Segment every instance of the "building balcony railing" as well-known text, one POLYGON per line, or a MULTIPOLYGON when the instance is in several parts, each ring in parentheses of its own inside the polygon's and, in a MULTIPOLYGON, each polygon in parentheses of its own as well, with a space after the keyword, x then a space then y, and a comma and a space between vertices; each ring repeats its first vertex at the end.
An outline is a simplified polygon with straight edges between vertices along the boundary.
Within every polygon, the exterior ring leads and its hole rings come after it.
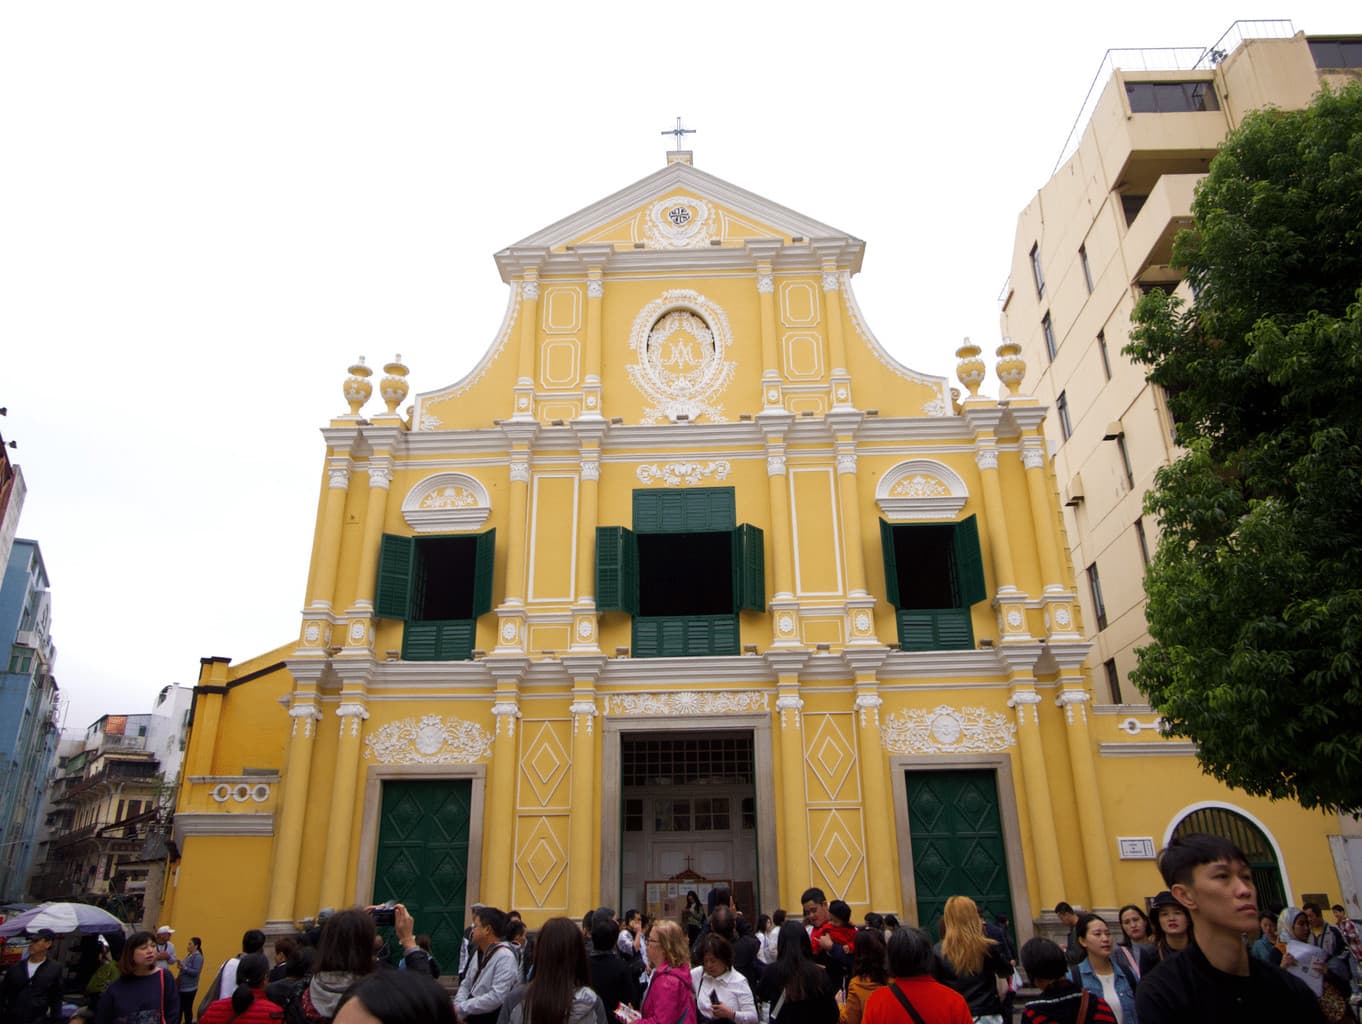
POLYGON ((104 783, 141 783, 145 785, 152 785, 160 765, 154 760, 132 762, 114 762, 97 772, 71 785, 62 796, 61 800, 70 800, 104 783))

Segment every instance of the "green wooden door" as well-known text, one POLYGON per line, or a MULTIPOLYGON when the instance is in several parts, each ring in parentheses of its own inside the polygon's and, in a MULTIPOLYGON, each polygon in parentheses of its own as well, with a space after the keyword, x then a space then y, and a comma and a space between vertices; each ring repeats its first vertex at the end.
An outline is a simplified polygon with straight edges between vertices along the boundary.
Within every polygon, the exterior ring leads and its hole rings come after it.
POLYGON ((1004 841, 1001 826, 995 772, 989 771, 906 771, 908 814, 919 923, 936 940, 940 938, 939 923, 947 899, 953 895, 970 896, 985 910, 990 921, 1001 912, 1013 917, 1004 841))
POLYGON ((413 914, 417 932, 431 935, 432 950, 444 973, 453 973, 457 968, 459 947, 464 927, 471 793, 471 780, 383 781, 380 828, 372 899, 376 903, 396 898, 413 914))

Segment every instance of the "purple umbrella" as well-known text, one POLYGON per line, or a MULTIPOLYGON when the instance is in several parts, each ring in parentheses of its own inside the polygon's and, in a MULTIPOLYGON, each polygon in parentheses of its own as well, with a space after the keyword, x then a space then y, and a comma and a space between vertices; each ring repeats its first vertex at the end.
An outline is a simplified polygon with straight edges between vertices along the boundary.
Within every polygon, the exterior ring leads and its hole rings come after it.
POLYGON ((92 934, 125 930, 123 923, 106 911, 88 904, 60 902, 42 904, 5 920, 0 926, 0 937, 8 937, 45 928, 57 934, 76 932, 92 934))

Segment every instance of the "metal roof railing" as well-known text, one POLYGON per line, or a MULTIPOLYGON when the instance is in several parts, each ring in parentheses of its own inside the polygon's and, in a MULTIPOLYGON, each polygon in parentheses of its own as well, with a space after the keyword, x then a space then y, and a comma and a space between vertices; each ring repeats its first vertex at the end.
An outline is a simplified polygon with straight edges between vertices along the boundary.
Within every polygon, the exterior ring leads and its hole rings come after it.
POLYGON ((1290 19, 1236 21, 1210 47, 1183 47, 1132 49, 1109 49, 1103 57, 1052 171, 1052 175, 1074 154, 1107 80, 1117 71, 1185 71, 1213 69, 1247 39, 1290 38, 1296 34, 1290 19))

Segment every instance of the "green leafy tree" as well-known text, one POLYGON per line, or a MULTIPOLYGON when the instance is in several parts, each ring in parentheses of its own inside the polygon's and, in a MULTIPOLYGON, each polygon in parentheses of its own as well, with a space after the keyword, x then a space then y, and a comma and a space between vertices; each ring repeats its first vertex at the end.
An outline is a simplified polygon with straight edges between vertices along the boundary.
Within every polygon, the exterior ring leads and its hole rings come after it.
POLYGON ((1252 794, 1297 800, 1309 808, 1362 812, 1362 82, 1336 92, 1324 90, 1306 110, 1255 112, 1227 139, 1195 196, 1193 227, 1178 234, 1172 255, 1195 295, 1190 305, 1155 290, 1137 304, 1128 355, 1149 367, 1149 379, 1164 387, 1184 456, 1159 472, 1145 507, 1161 521, 1162 538, 1145 582, 1151 645, 1141 650, 1134 679, 1163 717, 1169 734, 1195 740, 1202 765, 1211 775, 1252 794))

